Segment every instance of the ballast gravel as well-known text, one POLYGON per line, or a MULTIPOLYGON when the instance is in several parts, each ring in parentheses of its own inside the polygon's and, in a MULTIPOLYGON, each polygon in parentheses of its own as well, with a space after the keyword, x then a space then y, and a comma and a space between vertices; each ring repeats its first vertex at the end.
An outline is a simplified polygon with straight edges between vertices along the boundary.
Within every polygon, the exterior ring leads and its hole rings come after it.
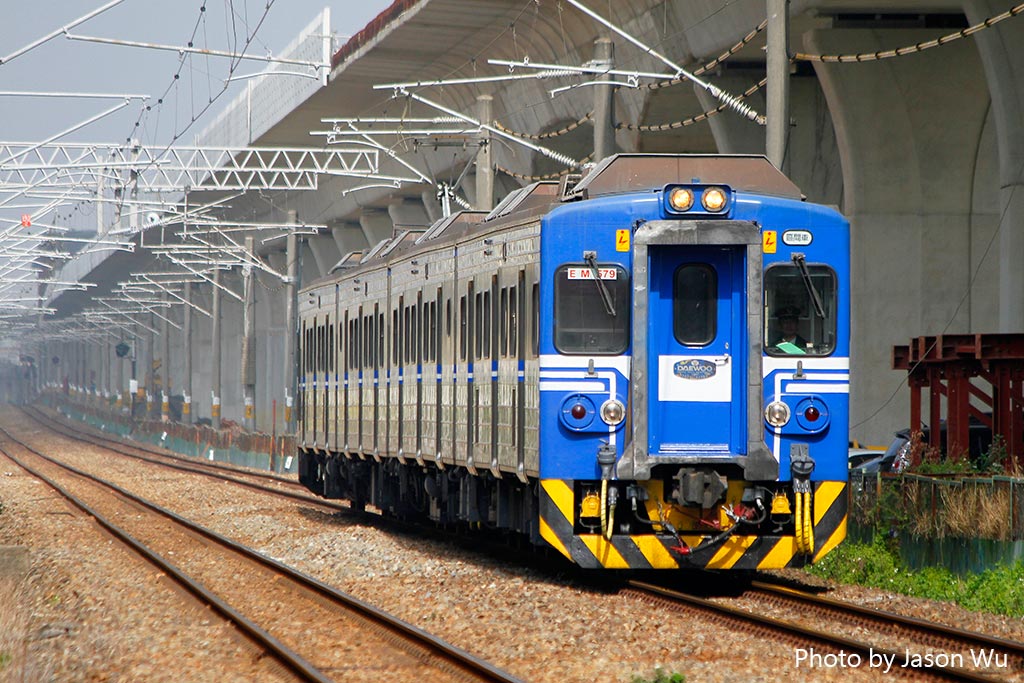
MULTIPOLYGON (((797 662, 797 644, 726 628, 696 614, 672 613, 603 590, 583 588, 551 573, 499 562, 485 555, 302 502, 289 501, 203 477, 129 460, 98 447, 52 435, 9 408, 1 408, 0 423, 20 439, 237 540, 393 614, 528 681, 544 683, 653 680, 657 672, 685 674, 687 681, 772 682, 798 676, 808 681, 889 680, 895 675, 870 667, 810 666, 797 662)), ((275 672, 257 666, 248 651, 223 623, 185 598, 164 579, 56 497, 49 488, 0 455, 0 545, 25 545, 32 551, 29 575, 13 589, 16 609, 0 604, 0 627, 15 633, 0 634, 0 650, 0 681, 242 681, 279 680, 275 672)), ((909 598, 854 586, 835 586, 834 597, 1012 639, 1024 640, 1024 626, 1017 620, 963 610, 947 603, 909 598)), ((1007 671, 1006 680, 1024 680, 1019 672, 1007 671)), ((810 580, 800 571, 788 575, 810 580)))

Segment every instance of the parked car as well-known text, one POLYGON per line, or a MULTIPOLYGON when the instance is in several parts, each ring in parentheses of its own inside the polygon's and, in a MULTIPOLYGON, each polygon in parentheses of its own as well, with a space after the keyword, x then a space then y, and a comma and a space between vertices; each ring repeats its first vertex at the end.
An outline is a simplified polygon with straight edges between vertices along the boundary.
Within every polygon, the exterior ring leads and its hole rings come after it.
MULTIPOLYGON (((975 417, 971 417, 969 422, 967 452, 971 461, 975 461, 982 455, 988 452, 992 444, 993 436, 991 428, 983 423, 975 417)), ((909 463, 911 435, 911 431, 908 427, 895 433, 893 441, 887 449, 885 454, 894 453, 900 453, 909 463)), ((947 433, 945 422, 940 424, 940 453, 946 455, 947 433)), ((921 428, 921 443, 924 448, 928 448, 930 440, 930 430, 927 425, 921 428)))
POLYGON ((868 460, 850 469, 851 474, 872 475, 879 472, 886 473, 901 473, 906 466, 906 461, 901 458, 898 452, 887 452, 874 458, 868 460))
POLYGON ((874 460, 884 455, 885 451, 880 449, 873 449, 850 447, 848 453, 848 468, 851 470, 869 461, 874 460))

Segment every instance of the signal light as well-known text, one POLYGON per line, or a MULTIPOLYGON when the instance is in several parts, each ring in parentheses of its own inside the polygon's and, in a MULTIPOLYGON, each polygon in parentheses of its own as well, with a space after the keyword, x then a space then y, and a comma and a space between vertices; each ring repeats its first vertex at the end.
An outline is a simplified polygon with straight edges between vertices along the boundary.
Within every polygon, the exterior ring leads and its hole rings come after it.
POLYGON ((580 420, 586 416, 587 412, 586 408, 580 403, 576 403, 571 409, 570 412, 573 418, 580 420))
POLYGON ((820 411, 816 407, 812 405, 807 407, 804 412, 804 418, 810 422, 816 422, 820 416, 820 411))

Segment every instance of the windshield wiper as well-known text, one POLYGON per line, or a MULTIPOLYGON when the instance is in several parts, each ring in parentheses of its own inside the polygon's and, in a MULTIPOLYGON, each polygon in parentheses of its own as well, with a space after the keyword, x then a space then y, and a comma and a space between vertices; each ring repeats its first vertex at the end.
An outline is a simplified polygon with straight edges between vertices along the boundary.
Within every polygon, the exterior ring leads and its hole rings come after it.
POLYGON ((616 317, 616 312, 612 303, 610 294, 600 277, 600 274, 596 264, 596 252, 584 252, 584 259, 590 268, 594 279, 596 283, 607 314, 611 317, 616 317))
POLYGON ((800 271, 802 279, 815 310, 816 314, 823 320, 825 319, 825 313, 821 299, 814 285, 805 260, 805 255, 802 253, 793 253, 791 259, 800 271))

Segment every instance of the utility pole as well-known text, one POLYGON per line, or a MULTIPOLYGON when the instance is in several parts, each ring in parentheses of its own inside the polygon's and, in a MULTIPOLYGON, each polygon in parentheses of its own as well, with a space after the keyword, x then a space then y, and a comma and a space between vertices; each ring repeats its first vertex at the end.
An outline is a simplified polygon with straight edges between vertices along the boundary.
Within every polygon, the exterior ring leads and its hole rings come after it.
MULTIPOLYGON (((170 327, 167 316, 170 315, 168 306, 161 317, 161 388, 162 392, 161 403, 161 420, 165 422, 170 421, 170 403, 171 389, 170 366, 170 327)), ((167 303, 170 299, 165 291, 162 296, 163 302, 167 303)))
MULTIPOLYGON (((285 418, 284 433, 289 434, 296 434, 294 405, 297 388, 297 357, 296 359, 298 318, 297 294, 300 272, 299 263, 298 237, 292 228, 287 235, 286 250, 287 276, 285 284, 285 308, 286 312, 284 389, 285 401, 285 418)), ((294 225, 297 220, 297 211, 289 210, 287 219, 289 223, 294 225)))
MULTIPOLYGON (((494 207, 494 178, 491 135, 487 129, 482 127, 478 135, 479 147, 476 158, 476 202, 478 210, 491 211, 494 207)), ((478 114, 478 119, 482 122, 489 125, 493 122, 493 96, 486 94, 477 96, 478 114)))
MULTIPOLYGON (((255 342, 256 338, 255 329, 255 276, 254 269, 251 263, 247 263, 242 267, 244 292, 243 315, 243 339, 241 361, 241 377, 243 388, 244 410, 244 426, 247 431, 255 432, 255 387, 256 381, 255 342)), ((245 251, 250 259, 255 258, 255 242, 253 237, 245 237, 245 251)))
POLYGON ((789 71, 790 67, 789 48, 789 0, 766 0, 768 22, 767 33, 767 88, 766 127, 766 154, 770 162, 781 171, 786 160, 786 151, 789 134, 789 71))
POLYGON ((151 418, 153 411, 153 402, 155 398, 155 380, 156 370, 155 366, 156 346, 156 336, 155 317, 151 312, 149 315, 147 335, 147 351, 146 356, 147 364, 145 393, 146 403, 146 419, 151 418))
POLYGON ((182 416, 182 422, 186 424, 192 424, 191 405, 192 385, 192 283, 187 281, 184 285, 184 297, 185 303, 183 313, 183 332, 184 370, 182 416))
MULTIPOLYGON (((610 84, 606 86, 599 86, 594 88, 594 113, 593 117, 594 133, 594 150, 593 161, 596 163, 615 153, 614 100, 615 85, 610 84)), ((596 67, 610 69, 614 68, 614 44, 610 38, 602 37, 595 42, 594 58, 593 62, 596 67)), ((606 74, 598 77, 597 81, 611 81, 612 77, 606 74)))
POLYGON ((220 268, 215 268, 213 274, 212 307, 211 306, 212 320, 211 371, 211 426, 215 429, 220 429, 221 421, 221 298, 220 281, 221 283, 220 268))

